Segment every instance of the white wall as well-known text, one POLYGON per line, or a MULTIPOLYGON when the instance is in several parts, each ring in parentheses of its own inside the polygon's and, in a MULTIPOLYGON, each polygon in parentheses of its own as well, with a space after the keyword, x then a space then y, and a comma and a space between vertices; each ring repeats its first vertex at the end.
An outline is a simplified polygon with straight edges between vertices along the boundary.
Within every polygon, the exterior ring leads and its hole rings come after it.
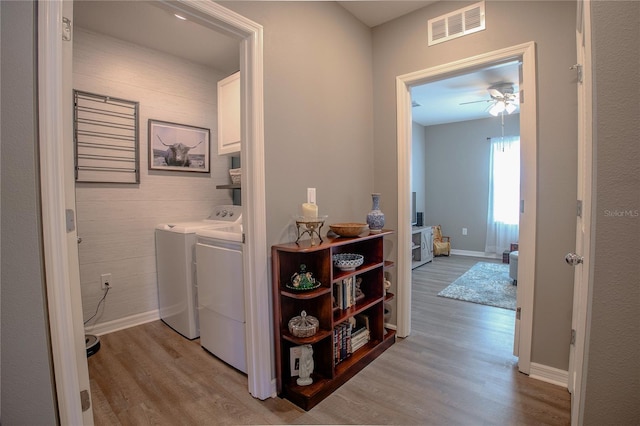
POLYGON ((157 288, 154 237, 154 228, 157 224, 172 221, 199 220, 207 217, 215 205, 232 203, 230 190, 216 190, 215 185, 230 183, 228 173, 230 158, 217 156, 217 109, 216 82, 226 76, 221 72, 162 53, 88 31, 76 27, 74 41, 73 84, 75 89, 139 102, 140 184, 94 184, 80 183, 76 185, 78 229, 82 242, 79 246, 80 271, 85 321, 93 314, 103 293, 100 287, 100 274, 112 273, 111 287, 102 315, 90 324, 120 319, 157 309, 157 288), (148 171, 148 122, 149 118, 211 129, 211 174, 153 171, 148 171))

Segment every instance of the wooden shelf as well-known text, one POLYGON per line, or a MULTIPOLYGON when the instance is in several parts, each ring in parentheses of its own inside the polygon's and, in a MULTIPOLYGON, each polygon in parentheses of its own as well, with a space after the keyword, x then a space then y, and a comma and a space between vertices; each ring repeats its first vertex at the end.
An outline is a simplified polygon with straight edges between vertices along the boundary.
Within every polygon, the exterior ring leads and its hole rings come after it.
POLYGON ((395 332, 384 330, 384 303, 395 296, 391 293, 384 294, 384 269, 395 266, 394 262, 383 260, 383 236, 391 234, 389 229, 380 233, 351 238, 337 237, 325 237, 322 243, 312 246, 309 241, 276 245, 272 247, 273 303, 277 391, 279 395, 288 399, 308 411, 361 370, 395 342, 395 332), (339 325, 356 316, 365 315, 369 328, 370 341, 356 351, 337 363, 334 354, 334 336, 339 325), (313 383, 307 386, 299 386, 296 382, 297 376, 291 374, 291 348, 307 344, 312 345, 314 362, 313 383), (302 310, 316 317, 320 324, 320 331, 313 336, 299 339, 289 333, 287 325, 292 316, 299 315, 302 310), (343 280, 351 279, 354 283, 356 279, 364 297, 357 300, 354 305, 344 309, 334 307, 335 294, 343 280), (299 292, 285 288, 292 275, 298 271, 301 264, 305 264, 306 270, 312 272, 315 278, 323 284, 317 289, 299 292), (332 265, 332 256, 338 253, 355 253, 364 255, 364 264, 352 271, 342 271, 332 265))
POLYGON ((216 188, 219 189, 241 189, 241 184, 225 184, 221 185, 216 185, 216 188))

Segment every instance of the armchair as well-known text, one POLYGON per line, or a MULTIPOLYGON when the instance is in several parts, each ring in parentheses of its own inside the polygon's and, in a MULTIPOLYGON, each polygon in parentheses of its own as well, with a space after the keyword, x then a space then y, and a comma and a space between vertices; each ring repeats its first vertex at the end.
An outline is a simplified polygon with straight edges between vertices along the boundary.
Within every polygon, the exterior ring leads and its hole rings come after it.
POLYGON ((441 225, 431 227, 433 228, 433 255, 436 256, 444 255, 449 256, 451 248, 450 236, 443 236, 442 234, 441 225))

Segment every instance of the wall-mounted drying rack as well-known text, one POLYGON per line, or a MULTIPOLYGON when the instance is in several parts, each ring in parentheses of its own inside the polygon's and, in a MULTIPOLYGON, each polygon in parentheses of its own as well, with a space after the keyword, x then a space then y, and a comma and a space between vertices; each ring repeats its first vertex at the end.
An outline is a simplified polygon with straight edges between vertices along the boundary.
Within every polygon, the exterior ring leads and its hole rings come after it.
POLYGON ((77 182, 128 183, 139 183, 139 177, 138 102, 131 101, 74 90, 74 138, 75 160, 75 178, 77 182))

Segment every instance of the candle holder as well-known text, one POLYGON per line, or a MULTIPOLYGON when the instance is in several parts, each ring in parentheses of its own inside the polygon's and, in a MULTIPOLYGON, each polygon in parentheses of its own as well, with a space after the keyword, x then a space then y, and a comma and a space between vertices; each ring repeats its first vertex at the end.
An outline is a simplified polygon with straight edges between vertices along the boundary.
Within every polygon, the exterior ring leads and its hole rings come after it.
POLYGON ((318 238, 321 244, 323 240, 320 234, 320 231, 325 221, 328 216, 324 216, 313 217, 295 216, 294 218, 296 223, 297 231, 297 238, 295 243, 298 244, 301 238, 306 234, 308 234, 310 238, 312 246, 316 245, 316 240, 314 236, 318 238))

